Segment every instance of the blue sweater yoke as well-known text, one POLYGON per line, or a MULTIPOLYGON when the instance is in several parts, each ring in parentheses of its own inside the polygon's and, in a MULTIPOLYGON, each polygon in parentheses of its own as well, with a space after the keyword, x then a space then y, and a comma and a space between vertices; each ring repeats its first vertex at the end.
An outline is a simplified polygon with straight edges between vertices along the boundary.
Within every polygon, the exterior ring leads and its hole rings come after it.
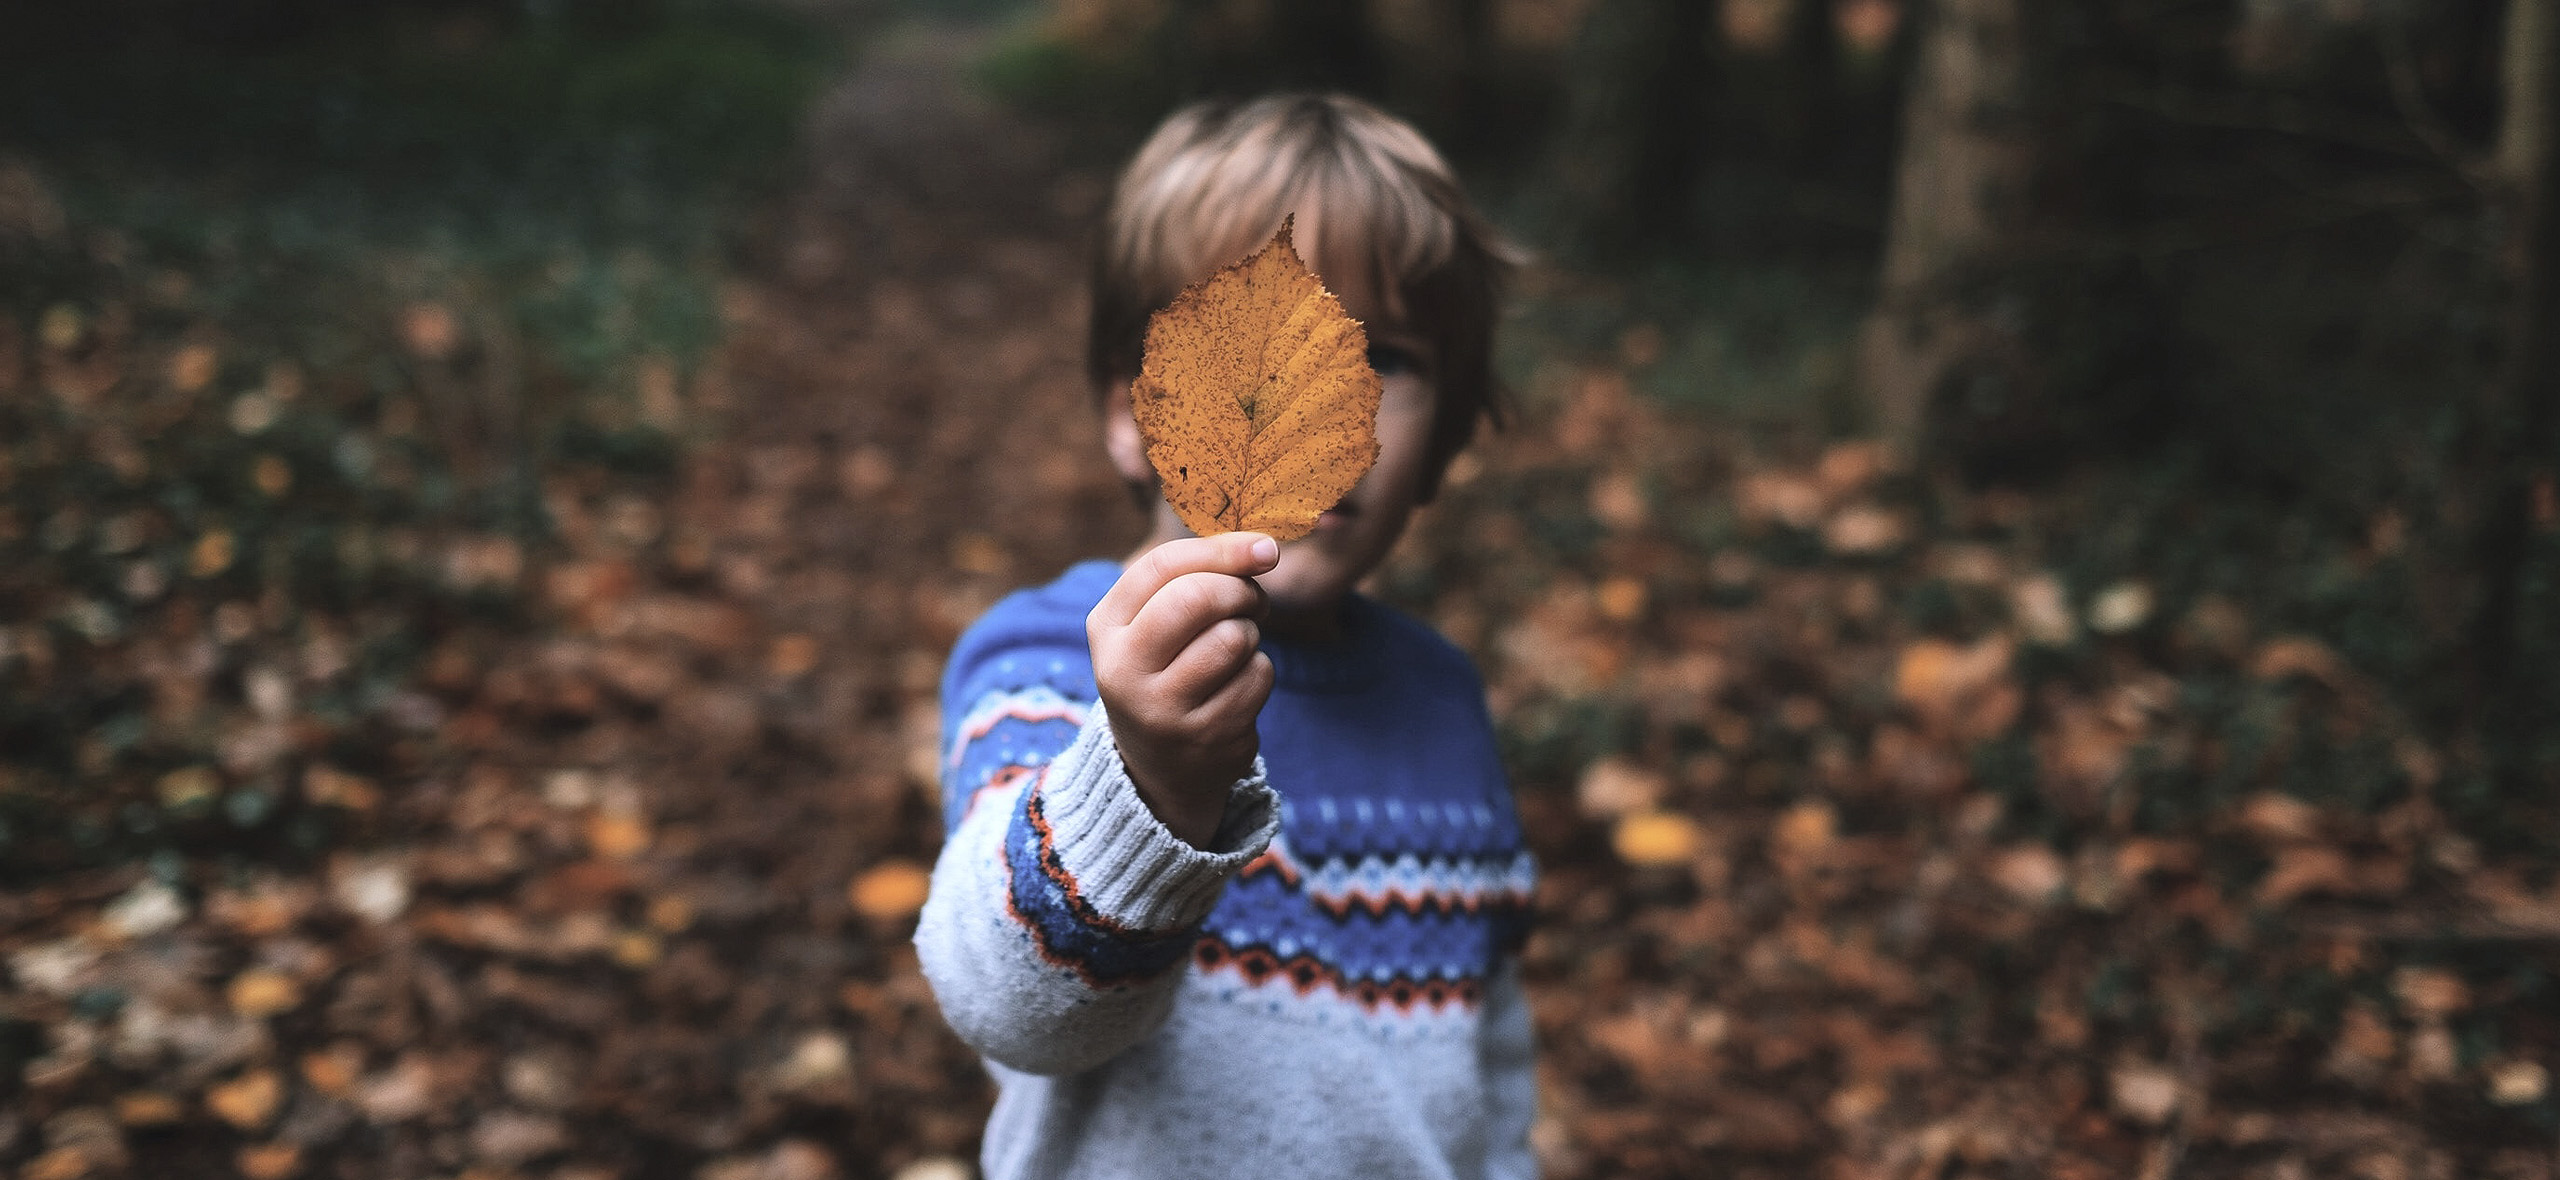
POLYGON ((1473 664, 1427 625, 1359 595, 1348 600, 1343 638, 1323 646, 1265 639, 1277 680, 1259 721, 1262 753, 1253 775, 1237 783, 1212 846, 1194 849, 1161 828, 1125 777, 1095 687, 1084 618, 1120 575, 1116 563, 1088 562, 1000 602, 960 638, 944 675, 941 765, 946 842, 917 939, 926 974, 955 1029, 985 1056, 1001 1090, 982 1159, 988 1176, 1192 1176, 1285 1159, 1292 1175, 1528 1176, 1535 1173, 1526 1138, 1534 1102, 1527 1010, 1516 968, 1536 881, 1473 664))

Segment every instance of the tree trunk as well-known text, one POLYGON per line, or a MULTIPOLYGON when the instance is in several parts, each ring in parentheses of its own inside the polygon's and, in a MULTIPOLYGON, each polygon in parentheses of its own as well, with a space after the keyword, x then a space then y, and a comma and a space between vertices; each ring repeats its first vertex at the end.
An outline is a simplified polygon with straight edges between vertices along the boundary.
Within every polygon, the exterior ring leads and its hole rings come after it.
POLYGON ((1566 108, 1556 184, 1567 205, 1563 219, 1575 247, 1603 254, 1620 254, 1684 235, 1706 146, 1712 63, 1705 49, 1714 6, 1701 0, 1598 0, 1587 14, 1568 53, 1565 72, 1566 108))
POLYGON ((1785 38, 1785 54, 1791 91, 1787 147, 1801 176, 1825 176, 1838 153, 1835 145, 1839 80, 1839 48, 1832 0, 1797 0, 1791 8, 1785 38))
POLYGON ((2533 191, 2549 158, 2555 120, 2560 120, 2560 100, 2555 100, 2551 80, 2554 68, 2553 50, 2560 42, 2560 6, 2548 0, 2509 0, 2502 55, 2503 108, 2493 164, 2499 179, 2520 195, 2533 191))
POLYGON ((2493 772, 2519 789, 2524 771, 2512 748, 2529 720, 2514 672, 2522 599, 2534 528, 2532 503, 2536 482, 2554 479, 2560 420, 2560 0, 2511 0, 2503 69, 2504 107, 2495 163, 2511 225, 2508 255, 2513 292, 2507 360, 2480 417, 2487 448, 2485 512, 2477 535, 2482 595, 2471 638, 2474 718, 2484 729, 2493 772))
POLYGON ((1872 420, 1889 440, 1913 454, 1925 448, 1939 401, 1985 393, 2013 400, 2032 396, 2014 332, 2000 325, 1984 291, 2018 258, 2031 210, 2036 154, 2030 117, 2028 0, 1939 0, 1924 18, 1908 88, 1877 303, 1861 334, 1859 366, 1872 420))
POLYGON ((1440 0, 1435 11, 1439 28, 1445 32, 1448 51, 1453 54, 1437 101, 1445 145, 1469 157, 1488 144, 1499 142, 1502 132, 1496 113, 1500 96, 1498 51, 1493 0, 1440 0))
POLYGON ((1290 85, 1339 90, 1375 97, 1385 78, 1384 59, 1372 26, 1367 0, 1282 0, 1272 8, 1271 53, 1283 66, 1284 76, 1290 85))

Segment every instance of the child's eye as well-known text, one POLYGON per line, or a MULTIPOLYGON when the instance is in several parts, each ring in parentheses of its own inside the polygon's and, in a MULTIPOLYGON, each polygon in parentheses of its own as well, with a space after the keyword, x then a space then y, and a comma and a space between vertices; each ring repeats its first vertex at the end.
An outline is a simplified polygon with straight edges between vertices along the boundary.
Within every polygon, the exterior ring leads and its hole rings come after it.
POLYGON ((1372 369, 1381 377, 1420 372, 1420 360, 1411 350, 1391 344, 1373 344, 1368 349, 1367 358, 1372 369))

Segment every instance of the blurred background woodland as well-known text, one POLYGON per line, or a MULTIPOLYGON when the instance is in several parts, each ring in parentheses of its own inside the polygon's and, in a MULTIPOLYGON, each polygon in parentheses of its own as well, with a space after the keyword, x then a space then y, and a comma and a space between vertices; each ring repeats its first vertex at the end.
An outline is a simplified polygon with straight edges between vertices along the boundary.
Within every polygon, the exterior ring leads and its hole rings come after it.
POLYGON ((1518 420, 1465 458, 1375 587, 1480 661, 1545 877, 1528 961, 1543 1050, 1538 1150, 1551 1176, 2560 1177, 2560 0, 116 0, 13 10, 0 37, 0 1170, 28 1180, 145 1176, 947 1180, 970 1175, 989 1086, 934 1013, 906 942, 938 839, 935 679, 953 636, 1001 593, 1134 544, 1144 524, 1108 471, 1080 375, 1085 251, 1113 167, 1181 99, 1313 86, 1365 94, 1422 125, 1530 255, 1500 349, 1518 420))

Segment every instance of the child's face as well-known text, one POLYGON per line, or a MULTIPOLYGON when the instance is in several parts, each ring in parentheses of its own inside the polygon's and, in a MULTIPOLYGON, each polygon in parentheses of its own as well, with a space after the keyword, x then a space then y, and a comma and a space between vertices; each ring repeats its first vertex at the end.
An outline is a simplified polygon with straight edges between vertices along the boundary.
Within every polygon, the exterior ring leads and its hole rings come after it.
POLYGON ((1344 598, 1385 559, 1421 502, 1438 392, 1429 343, 1415 333, 1361 314, 1362 309, 1349 308, 1368 325, 1371 364, 1379 374, 1382 390, 1376 428, 1378 459, 1338 507, 1321 515, 1312 533, 1283 545, 1278 567, 1257 579, 1271 598, 1274 629, 1286 633, 1294 622, 1312 623, 1320 631, 1344 598))
MULTIPOLYGON (((1437 397, 1436 360, 1427 338, 1386 318, 1374 297, 1346 290, 1342 295, 1346 311, 1363 322, 1370 344, 1369 358, 1382 386, 1376 433, 1380 453, 1371 468, 1335 509, 1323 513, 1309 535, 1283 545, 1278 567, 1257 579, 1269 596, 1272 612, 1265 629, 1277 634, 1322 638, 1329 636, 1343 599, 1383 561, 1422 502, 1437 397)), ((1123 387, 1111 398, 1110 446, 1116 466, 1132 481, 1152 481, 1123 387)), ((1149 546, 1190 534, 1168 507, 1159 503, 1149 546)))

